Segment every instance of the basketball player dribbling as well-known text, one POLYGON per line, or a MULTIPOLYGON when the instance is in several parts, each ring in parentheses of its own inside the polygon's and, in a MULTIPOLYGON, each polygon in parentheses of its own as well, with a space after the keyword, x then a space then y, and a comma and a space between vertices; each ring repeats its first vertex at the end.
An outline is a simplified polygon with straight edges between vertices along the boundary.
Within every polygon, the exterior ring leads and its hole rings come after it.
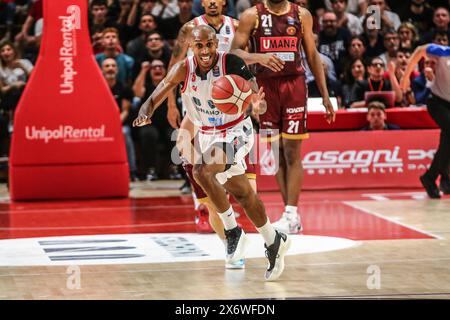
MULTIPOLYGON (((196 215, 195 219, 197 232, 206 233, 214 231, 222 241, 225 241, 225 235, 223 231, 223 225, 212 204, 205 192, 198 184, 193 177, 192 168, 193 170, 192 159, 188 156, 193 154, 190 141, 194 136, 194 124, 185 116, 180 124, 181 117, 175 102, 175 93, 168 96, 168 118, 169 122, 173 128, 179 128, 179 135, 177 139, 177 147, 180 152, 182 160, 182 164, 191 184, 193 190, 194 204, 196 211, 196 215)), ((228 16, 222 14, 224 4, 224 0, 202 0, 202 5, 205 10, 205 14, 195 18, 183 25, 176 40, 169 65, 169 69, 178 62, 183 60, 187 55, 191 57, 192 51, 189 47, 193 28, 198 25, 209 25, 215 30, 218 40, 218 50, 226 52, 230 50, 231 43, 238 25, 238 21, 228 16)), ((247 166, 246 175, 249 180, 252 187, 256 193, 256 169, 254 164, 250 163, 249 156, 246 160, 247 166)), ((245 267, 245 261, 243 260, 233 264, 226 264, 226 268, 231 269, 240 269, 245 267)))
POLYGON ((244 258, 248 242, 246 234, 237 224, 234 213, 227 196, 226 192, 230 193, 244 209, 246 213, 264 239, 268 264, 264 279, 269 281, 276 280, 284 271, 284 257, 290 245, 290 238, 285 234, 274 229, 266 215, 264 205, 251 187, 245 175, 245 157, 254 144, 253 127, 250 118, 245 116, 242 112, 230 115, 219 112, 213 118, 210 111, 215 109, 210 92, 213 82, 224 75, 234 73, 250 81, 253 93, 252 106, 256 111, 265 109, 264 93, 259 89, 255 79, 242 60, 236 56, 230 55, 233 59, 231 64, 226 66, 228 53, 217 51, 218 42, 215 30, 209 26, 202 25, 193 28, 191 45, 194 55, 176 63, 165 78, 141 107, 138 116, 133 122, 133 126, 141 126, 151 123, 150 119, 154 111, 179 84, 183 83, 182 98, 187 110, 187 115, 195 126, 201 128, 196 138, 200 148, 194 163, 194 177, 213 203, 223 223, 225 230, 227 249, 226 259, 231 263, 244 258), (204 155, 212 155, 205 159, 204 155))
POLYGON ((263 87, 266 94, 267 112, 260 116, 260 128, 266 131, 269 141, 273 141, 281 137, 279 166, 276 176, 285 206, 281 219, 273 225, 276 229, 288 233, 298 233, 302 227, 297 207, 303 178, 303 169, 300 154, 301 142, 309 137, 306 126, 306 118, 307 90, 305 78, 305 72, 302 62, 300 50, 304 50, 308 61, 323 99, 323 104, 326 110, 326 120, 330 123, 335 120, 335 112, 330 101, 323 68, 320 57, 316 49, 312 28, 313 20, 308 10, 286 0, 265 0, 248 9, 241 15, 239 26, 233 39, 231 52, 241 57, 247 64, 256 63, 256 78, 259 86, 263 87), (261 55, 270 53, 278 57, 277 61, 261 61, 261 55), (252 53, 244 51, 250 40, 252 53))

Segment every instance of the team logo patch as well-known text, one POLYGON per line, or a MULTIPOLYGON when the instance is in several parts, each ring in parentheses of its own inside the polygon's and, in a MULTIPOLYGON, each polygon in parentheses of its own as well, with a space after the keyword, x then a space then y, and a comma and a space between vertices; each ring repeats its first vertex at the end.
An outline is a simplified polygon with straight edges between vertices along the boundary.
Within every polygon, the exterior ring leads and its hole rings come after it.
POLYGON ((290 25, 294 25, 295 23, 295 19, 289 16, 287 18, 287 23, 290 25))
POLYGON ((231 34, 231 31, 229 26, 226 26, 225 30, 226 32, 226 34, 231 34))
POLYGON ((290 27, 287 27, 286 31, 288 35, 295 35, 297 31, 298 30, 294 27, 292 26, 288 26, 290 27))
POLYGON ((213 76, 215 77, 219 77, 220 75, 220 71, 218 66, 215 66, 213 69, 213 76))
POLYGON ((192 89, 195 91, 197 91, 197 86, 193 85, 195 86, 192 86, 192 89))

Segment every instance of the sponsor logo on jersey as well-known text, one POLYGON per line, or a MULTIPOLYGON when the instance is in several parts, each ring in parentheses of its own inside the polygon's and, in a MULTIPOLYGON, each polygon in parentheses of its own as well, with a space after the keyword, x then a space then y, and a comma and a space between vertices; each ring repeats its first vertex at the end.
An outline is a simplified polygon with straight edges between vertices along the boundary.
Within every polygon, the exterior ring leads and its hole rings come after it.
POLYGON ((295 19, 293 17, 289 16, 287 18, 287 23, 290 25, 294 25, 295 23, 295 19))
POLYGON ((303 107, 298 107, 294 108, 287 108, 286 111, 287 114, 294 114, 304 112, 305 108, 303 107))
POLYGON ((271 35, 272 33, 272 32, 271 28, 264 28, 264 34, 267 35, 271 35))
POLYGON ((276 51, 293 52, 298 52, 298 37, 261 37, 260 42, 261 52, 272 52, 276 51))
POLYGON ((226 26, 225 30, 226 34, 231 34, 231 31, 229 26, 226 26))
POLYGON ((194 91, 197 91, 197 86, 193 85, 192 88, 194 91))
POLYGON ((213 69, 213 76, 215 77, 219 77, 220 75, 220 71, 218 66, 216 65, 213 69))
POLYGON ((192 74, 191 81, 194 82, 196 81, 196 74, 194 74, 196 73, 192 74))
POLYGON ((289 35, 295 35, 297 31, 297 29, 293 26, 288 26, 286 30, 286 33, 289 35))

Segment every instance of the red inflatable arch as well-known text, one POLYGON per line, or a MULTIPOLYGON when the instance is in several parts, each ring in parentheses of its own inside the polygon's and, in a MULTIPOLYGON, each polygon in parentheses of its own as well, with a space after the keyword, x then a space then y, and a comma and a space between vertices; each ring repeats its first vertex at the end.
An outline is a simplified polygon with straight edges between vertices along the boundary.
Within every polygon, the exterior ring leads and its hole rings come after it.
POLYGON ((93 198, 108 197, 127 197, 129 188, 128 167, 118 108, 94 58, 89 35, 86 0, 44 0, 44 30, 42 44, 38 61, 16 111, 10 158, 10 190, 12 200, 93 198))

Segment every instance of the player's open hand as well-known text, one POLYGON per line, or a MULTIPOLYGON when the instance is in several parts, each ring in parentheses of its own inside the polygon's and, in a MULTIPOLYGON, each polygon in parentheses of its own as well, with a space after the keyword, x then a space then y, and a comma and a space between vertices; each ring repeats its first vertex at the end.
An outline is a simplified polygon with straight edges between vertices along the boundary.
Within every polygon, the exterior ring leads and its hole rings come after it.
POLYGON ((262 54, 259 63, 264 66, 275 72, 278 72, 284 69, 284 64, 286 63, 277 56, 273 54, 262 54))
POLYGON ((264 114, 266 112, 267 108, 267 104, 265 100, 264 101, 265 95, 263 88, 264 87, 260 87, 258 93, 254 93, 252 97, 252 112, 256 115, 264 114))
POLYGON ((326 113, 325 117, 326 121, 330 124, 333 122, 335 122, 336 116, 336 114, 332 105, 331 101, 328 99, 324 99, 323 102, 323 104, 326 110, 326 113))
POLYGON ((133 127, 139 127, 144 126, 148 124, 151 124, 151 120, 150 119, 147 115, 143 114, 139 114, 137 118, 133 121, 133 127))

